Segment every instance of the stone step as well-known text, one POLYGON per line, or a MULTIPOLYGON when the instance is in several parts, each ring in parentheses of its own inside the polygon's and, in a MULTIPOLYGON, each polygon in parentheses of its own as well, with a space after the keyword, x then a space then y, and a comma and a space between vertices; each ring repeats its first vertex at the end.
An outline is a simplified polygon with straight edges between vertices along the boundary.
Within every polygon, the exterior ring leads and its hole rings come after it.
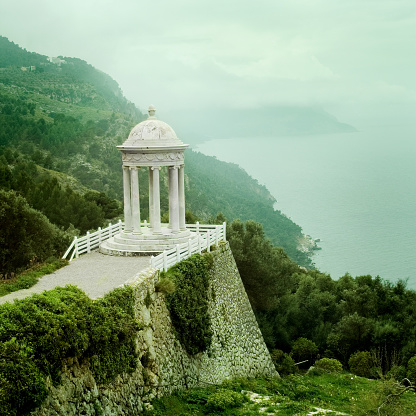
POLYGON ((149 242, 154 241, 160 242, 163 241, 169 242, 171 244, 178 244, 178 242, 186 242, 187 240, 196 236, 196 233, 192 233, 188 230, 177 233, 173 233, 153 234, 143 232, 142 234, 137 234, 127 233, 123 232, 114 236, 117 242, 125 244, 136 244, 136 242, 149 241, 149 242))
POLYGON ((100 252, 104 253, 104 250, 112 250, 125 251, 137 253, 144 252, 158 253, 163 251, 174 247, 175 243, 171 241, 167 242, 143 241, 135 241, 134 244, 131 240, 127 243, 123 243, 116 241, 114 237, 113 237, 101 244, 100 248, 100 252))

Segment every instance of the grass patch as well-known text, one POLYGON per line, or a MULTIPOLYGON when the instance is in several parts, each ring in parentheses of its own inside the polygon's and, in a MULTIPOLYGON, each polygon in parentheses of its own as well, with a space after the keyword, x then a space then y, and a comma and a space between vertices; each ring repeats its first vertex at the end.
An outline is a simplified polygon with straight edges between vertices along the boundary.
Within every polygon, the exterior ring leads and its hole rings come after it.
POLYGON ((36 264, 29 269, 9 279, 5 280, 0 280, 0 297, 19 290, 23 289, 27 289, 31 287, 37 283, 39 278, 47 274, 50 274, 59 269, 70 263, 64 259, 57 259, 57 260, 47 263, 36 264))
MULTIPOLYGON (((377 409, 394 389, 394 381, 371 380, 346 373, 340 374, 324 374, 317 376, 308 376, 292 375, 279 379, 266 380, 262 379, 246 379, 242 378, 225 381, 222 385, 177 392, 171 396, 153 401, 153 410, 145 412, 145 416, 159 416, 224 415, 232 416, 236 415, 251 416, 257 415, 304 416, 323 409, 327 412, 315 413, 320 414, 335 415, 339 412, 349 415, 367 416, 378 415, 377 409)), ((380 411, 380 415, 401 416, 415 415, 416 405, 416 393, 410 392, 404 394, 394 403, 389 406, 383 406, 380 411)))

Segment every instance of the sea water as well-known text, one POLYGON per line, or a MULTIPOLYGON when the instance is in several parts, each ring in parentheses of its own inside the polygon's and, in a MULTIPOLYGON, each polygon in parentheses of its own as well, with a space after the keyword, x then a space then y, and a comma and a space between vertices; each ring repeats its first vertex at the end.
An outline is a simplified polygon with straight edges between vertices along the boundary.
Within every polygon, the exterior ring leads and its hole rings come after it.
POLYGON ((265 185, 277 200, 275 207, 302 227, 304 233, 318 239, 321 250, 314 252, 313 261, 318 269, 329 274, 334 278, 338 278, 348 272, 353 276, 369 274, 393 281, 408 279, 408 287, 416 290, 416 140, 410 132, 398 134, 388 129, 377 131, 373 130, 351 133, 285 137, 264 137, 221 139, 212 140, 196 146, 195 150, 210 155, 215 155, 218 159, 238 164, 261 183, 265 185))

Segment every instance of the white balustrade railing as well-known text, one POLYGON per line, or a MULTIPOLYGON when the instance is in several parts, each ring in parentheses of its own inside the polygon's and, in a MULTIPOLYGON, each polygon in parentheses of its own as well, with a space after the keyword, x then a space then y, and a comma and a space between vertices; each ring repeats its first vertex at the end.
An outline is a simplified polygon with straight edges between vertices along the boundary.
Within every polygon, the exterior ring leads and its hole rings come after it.
POLYGON ((212 245, 217 245, 222 241, 226 241, 226 225, 225 221, 222 225, 188 224, 185 226, 197 235, 191 238, 185 243, 179 244, 174 248, 165 251, 156 256, 152 256, 150 263, 151 267, 161 270, 167 271, 168 268, 185 259, 197 253, 200 253, 205 250, 209 253, 212 245))
POLYGON ((95 249, 99 247, 102 242, 110 238, 116 234, 122 231, 124 225, 120 219, 117 224, 108 224, 110 225, 102 230, 100 226, 97 231, 90 233, 89 231, 84 237, 74 237, 74 239, 62 258, 66 258, 70 255, 69 261, 71 261, 74 257, 78 258, 80 254, 88 253, 95 249))
MULTIPOLYGON (((188 242, 176 245, 176 247, 165 251, 156 256, 151 256, 150 263, 151 267, 161 270, 165 270, 182 260, 187 258, 196 253, 200 253, 205 250, 210 251, 212 245, 218 245, 220 241, 226 241, 226 225, 225 221, 222 225, 214 225, 200 224, 198 222, 195 224, 187 224, 186 228, 190 230, 194 235, 189 238, 188 242)), ((122 231, 124 224, 121 220, 114 224, 109 223, 109 226, 103 229, 99 228, 96 232, 88 232, 84 237, 74 237, 74 239, 62 258, 69 258, 70 262, 74 257, 78 258, 80 254, 88 253, 97 248, 101 243, 122 231)), ((147 226, 147 220, 140 226, 147 226)))

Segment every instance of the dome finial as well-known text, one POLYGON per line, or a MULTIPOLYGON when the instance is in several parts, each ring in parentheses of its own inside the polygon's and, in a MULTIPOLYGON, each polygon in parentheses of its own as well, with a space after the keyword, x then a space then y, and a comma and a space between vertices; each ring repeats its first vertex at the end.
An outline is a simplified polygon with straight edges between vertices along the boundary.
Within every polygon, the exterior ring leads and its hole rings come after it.
POLYGON ((158 119, 155 116, 156 109, 154 105, 150 105, 148 109, 148 113, 149 113, 148 119, 158 119))

